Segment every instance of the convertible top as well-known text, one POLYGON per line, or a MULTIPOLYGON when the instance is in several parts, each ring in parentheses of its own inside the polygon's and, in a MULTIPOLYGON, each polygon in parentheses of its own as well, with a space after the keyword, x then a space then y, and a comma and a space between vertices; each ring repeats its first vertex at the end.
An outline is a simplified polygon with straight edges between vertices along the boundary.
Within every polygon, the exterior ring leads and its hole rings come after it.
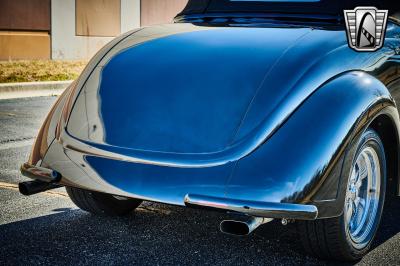
POLYGON ((353 9, 358 6, 373 6, 379 9, 388 9, 390 15, 400 12, 400 6, 396 0, 355 0, 351 1, 347 0, 291 0, 287 1, 281 0, 260 1, 238 0, 189 0, 188 4, 182 12, 177 16, 187 15, 213 13, 251 13, 267 13, 265 12, 279 13, 324 14, 328 15, 343 16, 343 9, 353 9))

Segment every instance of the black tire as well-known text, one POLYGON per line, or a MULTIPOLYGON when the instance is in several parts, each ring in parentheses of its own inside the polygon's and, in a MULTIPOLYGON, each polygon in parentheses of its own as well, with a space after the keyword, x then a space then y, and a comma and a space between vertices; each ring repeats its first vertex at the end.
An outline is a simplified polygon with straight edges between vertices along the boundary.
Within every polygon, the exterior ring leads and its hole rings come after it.
POLYGON ((66 191, 73 202, 76 206, 85 211, 98 215, 117 216, 121 216, 126 215, 130 213, 138 207, 143 201, 136 199, 127 199, 123 198, 119 199, 112 195, 98 192, 90 191, 82 189, 70 187, 66 187, 66 191))
POLYGON ((311 221, 297 221, 297 230, 305 251, 311 255, 323 259, 346 261, 353 261, 361 259, 369 250, 378 228, 382 214, 386 189, 386 163, 384 149, 382 142, 378 134, 373 129, 368 129, 363 134, 358 142, 355 157, 351 158, 353 166, 361 151, 366 147, 372 147, 378 155, 380 166, 380 187, 379 202, 377 205, 376 213, 373 215, 374 219, 372 228, 364 241, 362 246, 355 242, 352 237, 350 231, 350 226, 346 220, 345 213, 338 217, 334 218, 311 221))

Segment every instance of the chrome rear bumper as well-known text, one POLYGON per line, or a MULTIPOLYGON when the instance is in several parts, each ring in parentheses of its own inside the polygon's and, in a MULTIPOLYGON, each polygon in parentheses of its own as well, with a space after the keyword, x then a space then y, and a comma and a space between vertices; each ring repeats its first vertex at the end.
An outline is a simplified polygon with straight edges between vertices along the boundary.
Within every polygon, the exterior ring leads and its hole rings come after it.
POLYGON ((199 195, 195 195, 187 194, 184 200, 186 206, 191 207, 200 207, 231 211, 240 213, 255 217, 273 218, 282 219, 311 220, 315 220, 318 215, 318 211, 317 207, 313 205, 309 205, 285 203, 279 203, 263 202, 240 200, 222 198, 199 195))
MULTIPOLYGON (((255 217, 282 219, 314 220, 318 217, 318 210, 316 206, 312 205, 308 205, 287 203, 279 203, 254 201, 231 199, 225 198, 191 194, 187 194, 184 199, 184 204, 189 207, 196 207, 217 209, 236 212, 255 217)), ((32 179, 55 184, 59 184, 62 178, 61 174, 53 170, 24 163, 21 167, 21 173, 26 176, 32 179)))

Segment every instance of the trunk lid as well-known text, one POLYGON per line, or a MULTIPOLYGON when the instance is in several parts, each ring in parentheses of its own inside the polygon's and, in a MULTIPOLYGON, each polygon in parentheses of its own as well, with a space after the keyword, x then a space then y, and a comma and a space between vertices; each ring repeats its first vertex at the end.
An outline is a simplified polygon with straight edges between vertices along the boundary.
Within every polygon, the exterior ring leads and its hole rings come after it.
MULTIPOLYGON (((219 152, 232 145, 244 119, 259 89, 268 90, 268 82, 267 75, 283 56, 300 38, 308 33, 311 29, 303 28, 213 28, 205 30, 189 30, 185 32, 170 34, 163 33, 162 38, 155 34, 142 42, 134 40, 141 37, 135 33, 120 44, 118 49, 114 48, 106 62, 99 64, 87 82, 77 99, 68 124, 69 133, 79 139, 96 143, 131 149, 166 153, 201 154, 219 152)), ((276 99, 282 97, 285 91, 279 92, 275 87, 274 96, 263 100, 263 106, 274 106, 276 99)), ((147 28, 138 33, 145 35, 147 28)), ((261 117, 266 117, 269 113, 263 113, 261 117)))

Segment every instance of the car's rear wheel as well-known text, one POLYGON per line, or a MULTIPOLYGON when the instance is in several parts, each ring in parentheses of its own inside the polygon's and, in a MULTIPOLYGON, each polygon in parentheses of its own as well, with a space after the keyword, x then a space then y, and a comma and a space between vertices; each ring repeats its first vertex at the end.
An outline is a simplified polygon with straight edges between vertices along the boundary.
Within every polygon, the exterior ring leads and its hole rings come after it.
POLYGON ((125 198, 103 193, 97 192, 76 188, 71 187, 67 187, 66 189, 69 196, 74 203, 76 205, 81 209, 88 212, 99 215, 122 216, 130 213, 138 207, 143 201, 136 199, 125 198))
POLYGON ((352 167, 347 187, 343 213, 340 217, 310 221, 304 221, 298 222, 298 230, 306 251, 319 258, 351 261, 359 259, 367 253, 376 234, 380 221, 384 204, 386 185, 386 163, 384 149, 382 142, 378 134, 373 129, 368 129, 363 134, 357 146, 357 151, 352 162, 352 167))

